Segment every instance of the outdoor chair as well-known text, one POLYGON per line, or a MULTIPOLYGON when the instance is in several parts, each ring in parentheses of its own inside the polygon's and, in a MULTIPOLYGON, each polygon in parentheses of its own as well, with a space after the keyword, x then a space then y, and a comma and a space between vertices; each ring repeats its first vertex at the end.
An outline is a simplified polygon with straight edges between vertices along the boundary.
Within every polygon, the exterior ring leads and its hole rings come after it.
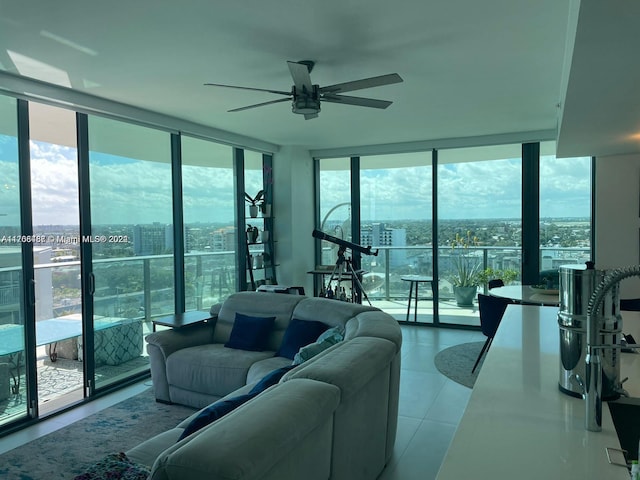
POLYGON ((482 357, 489 349, 496 332, 507 306, 511 303, 508 299, 490 296, 491 295, 478 294, 478 305, 482 332, 487 338, 477 358, 471 373, 474 373, 482 357))
POLYGON ((502 279, 498 278, 496 279, 492 279, 488 281, 488 288, 490 289, 504 286, 504 282, 502 279))

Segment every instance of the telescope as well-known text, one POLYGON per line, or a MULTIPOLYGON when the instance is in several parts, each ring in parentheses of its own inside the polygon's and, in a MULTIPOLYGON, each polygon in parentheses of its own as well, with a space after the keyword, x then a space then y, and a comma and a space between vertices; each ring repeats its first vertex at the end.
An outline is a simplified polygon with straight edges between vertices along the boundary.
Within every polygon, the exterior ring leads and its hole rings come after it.
POLYGON ((313 237, 333 243, 345 248, 349 248, 353 251, 357 251, 363 254, 377 256, 379 251, 376 248, 375 252, 372 252, 371 246, 364 247, 360 245, 346 241, 342 239, 329 235, 319 230, 314 229, 312 233, 313 237))

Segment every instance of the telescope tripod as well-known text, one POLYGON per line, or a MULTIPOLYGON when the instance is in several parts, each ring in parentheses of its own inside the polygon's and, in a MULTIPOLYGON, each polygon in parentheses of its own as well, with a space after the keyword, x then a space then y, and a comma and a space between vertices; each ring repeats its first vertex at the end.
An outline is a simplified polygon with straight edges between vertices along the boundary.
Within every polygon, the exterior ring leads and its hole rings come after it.
POLYGON ((338 258, 334 268, 329 279, 328 286, 330 286, 335 276, 337 280, 338 287, 343 274, 351 276, 352 284, 352 296, 355 298, 356 293, 361 294, 366 299, 370 306, 372 305, 357 274, 352 265, 352 260, 345 257, 345 247, 341 246, 338 251, 338 258), (354 283, 357 288, 353 289, 354 283), (343 266, 345 266, 345 271, 343 272, 343 266))

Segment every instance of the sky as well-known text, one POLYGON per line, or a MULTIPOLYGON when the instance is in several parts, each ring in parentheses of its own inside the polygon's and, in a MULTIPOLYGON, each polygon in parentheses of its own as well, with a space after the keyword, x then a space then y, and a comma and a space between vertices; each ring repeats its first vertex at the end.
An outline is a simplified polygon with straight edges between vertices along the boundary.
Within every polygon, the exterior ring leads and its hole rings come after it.
MULTIPOLYGON (((165 162, 134 161, 126 158, 92 153, 91 176, 92 217, 95 224, 172 223, 170 165, 165 162)), ((521 209, 520 160, 506 160, 442 164, 438 168, 439 215, 441 219, 519 218, 521 209)), ((407 166, 392 168, 394 161, 391 155, 381 164, 386 168, 367 168, 364 162, 361 177, 362 218, 363 222, 395 219, 419 220, 431 218, 432 175, 430 166, 407 166)), ((31 141, 31 167, 34 225, 60 224, 78 225, 78 199, 76 149, 31 141)), ((543 157, 541 161, 541 217, 588 217, 590 213, 590 158, 566 159, 543 157)), ((229 222, 233 217, 233 177, 231 169, 217 168, 184 167, 185 223, 206 222, 229 222)), ((18 220, 18 202, 16 148, 14 138, 0 136, 0 215, 0 225, 15 225, 18 220)), ((349 200, 349 175, 347 170, 321 170, 321 217, 333 206, 349 200)), ((257 178, 249 178, 246 185, 252 196, 257 192, 257 178)))
MULTIPOLYGON (((521 214, 521 160, 507 159, 503 160, 445 164, 438 167, 438 214, 441 219, 507 218, 519 218, 521 214)), ((379 221, 387 219, 430 219, 432 211, 432 180, 431 167, 410 167, 363 170, 361 174, 361 217, 363 221, 379 221)), ((542 217, 590 217, 590 158, 566 159, 542 157, 540 169, 540 213, 542 217)), ((321 170, 321 217, 325 216, 332 206, 347 201, 350 186, 348 171, 321 170)), ((394 165, 391 157, 388 165, 394 165)))

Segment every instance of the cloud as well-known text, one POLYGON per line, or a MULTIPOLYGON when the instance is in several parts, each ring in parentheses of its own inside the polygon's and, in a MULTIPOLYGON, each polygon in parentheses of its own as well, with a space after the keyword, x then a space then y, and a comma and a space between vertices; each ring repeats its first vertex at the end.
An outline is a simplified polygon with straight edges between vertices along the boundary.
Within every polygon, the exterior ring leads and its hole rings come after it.
MULTIPOLYGON (((92 220, 94 224, 172 223, 172 201, 171 166, 163 162, 137 161, 104 161, 104 155, 100 155, 100 161, 90 163, 90 191, 92 220)), ((58 224, 79 225, 77 156, 76 149, 38 142, 31 142, 33 217, 34 225, 58 224)), ((183 189, 185 209, 185 222, 222 222, 233 223, 234 212, 233 173, 230 164, 229 169, 185 166, 183 170, 183 189)))
POLYGON ((77 159, 76 150, 72 148, 31 141, 30 146, 31 162, 32 220, 34 225, 47 225, 56 224, 79 225, 78 182, 77 159))
MULTIPOLYGON (((519 159, 500 160, 442 164, 438 168, 438 211, 440 219, 505 218, 521 218, 522 167, 519 159)), ((394 155, 389 155, 386 161, 389 168, 366 169, 364 161, 361 172, 361 216, 363 221, 380 221, 392 219, 406 219, 423 220, 432 218, 432 177, 430 165, 399 168, 394 167, 399 163, 394 155)), ((541 159, 540 178, 541 215, 547 217, 588 217, 590 210, 590 158, 560 159, 545 157, 541 159)), ((321 215, 325 215, 330 208, 339 203, 350 201, 350 181, 349 172, 345 170, 321 170, 321 215)))
MULTIPOLYGON (((171 166, 165 162, 139 161, 106 161, 103 154, 98 161, 90 164, 91 211, 94 224, 172 223, 171 166)), ((441 164, 438 168, 438 208, 440 219, 491 218, 519 218, 521 214, 521 161, 516 159, 441 164)), ((362 222, 396 219, 428 220, 432 215, 432 168, 430 164, 403 166, 390 155, 381 161, 378 156, 373 169, 363 160, 360 181, 362 222)), ((31 172, 34 225, 53 224, 77 225, 79 213, 76 149, 39 142, 31 142, 31 172)), ((590 158, 560 159, 542 157, 540 167, 541 217, 588 217, 590 210, 590 158)), ((184 223, 233 222, 235 197, 233 173, 230 160, 228 167, 183 166, 184 223)), ((335 205, 350 202, 350 172, 346 170, 323 170, 321 162, 321 219, 335 205)), ((246 189, 252 196, 261 188, 262 170, 250 170, 247 174, 246 189)), ((11 176, 17 182, 16 162, 3 161, 1 180, 8 185, 11 176)), ((6 188, 0 194, 3 205, 9 205, 10 192, 6 188)), ((336 213, 341 216, 347 215, 347 208, 336 213)), ((13 224, 7 216, 4 224, 13 224)), ((16 217, 15 207, 10 213, 16 217)))

